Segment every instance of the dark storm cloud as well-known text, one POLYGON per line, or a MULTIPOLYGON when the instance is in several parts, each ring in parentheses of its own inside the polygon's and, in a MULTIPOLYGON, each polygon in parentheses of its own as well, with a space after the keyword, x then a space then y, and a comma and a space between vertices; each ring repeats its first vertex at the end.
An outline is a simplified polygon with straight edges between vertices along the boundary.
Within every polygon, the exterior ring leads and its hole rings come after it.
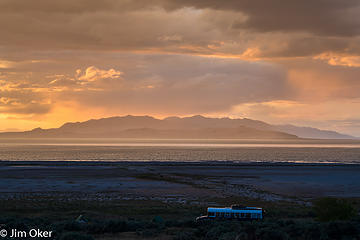
POLYGON ((75 1, 69 0, 58 1, 38 0, 2 0, 0 3, 0 12, 19 12, 17 13, 25 12, 46 13, 48 12, 53 13, 74 14, 72 13, 79 14, 88 12, 109 11, 124 11, 140 9, 151 7, 154 1, 148 0, 149 1, 141 0, 137 1, 133 0, 104 0, 100 1, 92 0, 79 0, 75 1))
MULTIPOLYGON (((87 0, 72 1, 68 0, 58 1, 36 0, 0 0, 0 47, 4 48, 15 47, 21 51, 28 49, 51 50, 97 50, 174 52, 188 54, 241 54, 249 46, 259 45, 261 52, 260 57, 286 56, 307 56, 317 54, 322 51, 350 52, 358 45, 358 41, 349 38, 360 34, 360 1, 356 0, 306 0, 302 1, 294 0, 228 0, 224 1, 206 0, 107 0, 103 1, 87 0), (276 50, 263 50, 259 38, 274 38, 277 44, 284 45, 284 48, 276 50), (278 33, 279 36, 262 36, 268 34, 278 33), (290 32, 290 36, 285 35, 290 32)), ((268 48, 276 49, 273 45, 268 48)))
POLYGON ((331 38, 311 36, 301 36, 292 38, 285 41, 285 46, 281 49, 276 49, 275 51, 271 48, 263 52, 262 55, 264 57, 305 57, 319 54, 330 51, 333 52, 337 52, 346 53, 344 52, 360 53, 360 52, 352 47, 351 46, 352 41, 347 40, 349 39, 337 38, 331 38))
POLYGON ((234 23, 233 28, 247 28, 259 31, 283 31, 287 32, 304 31, 321 35, 334 36, 354 36, 360 34, 360 1, 356 0, 301 0, 303 1, 295 0, 227 0, 223 1, 211 0, 164 0, 165 6, 176 8, 182 6, 194 7, 201 9, 207 8, 230 11, 237 11, 245 13, 248 17, 247 21, 239 23, 234 23))
POLYGON ((5 45, 28 48, 53 49, 118 49, 131 48, 132 46, 143 47, 147 47, 147 40, 151 46, 156 39, 153 34, 148 37, 142 34, 151 33, 151 30, 145 31, 148 26, 138 23, 147 20, 145 15, 143 20, 141 15, 128 15, 134 8, 139 10, 143 8, 141 4, 139 5, 131 1, 116 1, 112 0, 98 1, 71 1, 67 0, 61 1, 46 1, 42 0, 36 1, 18 0, 10 1, 4 0, 0 2, 0 20, 1 34, 0 45, 7 46, 5 45), (132 33, 134 27, 137 32, 132 33))
POLYGON ((333 36, 352 36, 360 34, 359 8, 360 2, 357 0, 289 0, 228 0, 221 1, 215 0, 106 0, 101 1, 87 0, 69 1, 71 0, 55 1, 39 0, 35 1, 23 0, 2 0, 0 3, 0 12, 4 13, 19 14, 61 14, 65 15, 74 14, 86 14, 100 12, 116 13, 121 14, 125 12, 162 7, 168 10, 173 10, 185 7, 193 7, 199 9, 208 9, 241 12, 249 16, 246 22, 234 22, 233 28, 247 28, 259 31, 283 31, 287 32, 300 31, 304 31, 322 35, 333 36))

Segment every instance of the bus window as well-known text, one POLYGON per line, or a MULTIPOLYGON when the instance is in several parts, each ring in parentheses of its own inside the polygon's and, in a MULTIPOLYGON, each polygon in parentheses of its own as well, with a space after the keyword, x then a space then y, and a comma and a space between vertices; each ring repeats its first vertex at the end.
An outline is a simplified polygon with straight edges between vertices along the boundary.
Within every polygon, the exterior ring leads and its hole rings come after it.
POLYGON ((250 218, 250 213, 246 213, 245 216, 245 218, 250 218))
POLYGON ((213 217, 215 216, 215 212, 208 212, 208 216, 213 217))

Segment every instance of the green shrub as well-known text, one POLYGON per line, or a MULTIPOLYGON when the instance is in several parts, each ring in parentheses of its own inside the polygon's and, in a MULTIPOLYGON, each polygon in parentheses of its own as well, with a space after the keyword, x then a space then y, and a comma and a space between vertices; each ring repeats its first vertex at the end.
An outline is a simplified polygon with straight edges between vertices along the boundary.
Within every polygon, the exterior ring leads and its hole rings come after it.
POLYGON ((237 234, 234 232, 227 232, 223 234, 222 234, 219 239, 220 240, 236 240, 237 234))
POLYGON ((288 235, 280 229, 271 227, 267 227, 260 230, 259 235, 259 239, 266 240, 275 240, 273 239, 280 240, 285 240, 289 239, 288 235))
POLYGON ((341 199, 332 198, 326 197, 328 198, 321 198, 314 202, 314 210, 319 221, 325 221, 346 220, 348 220, 355 216, 356 212, 352 205, 345 200, 341 199))
POLYGON ((135 231, 139 229, 145 229, 148 224, 147 222, 133 221, 134 220, 128 221, 121 220, 115 219, 112 220, 96 221, 89 222, 86 226, 88 232, 94 234, 113 233, 124 232, 135 231))
POLYGON ((60 238, 60 240, 94 240, 94 238, 92 236, 80 233, 74 232, 67 232, 63 234, 60 238))
POLYGON ((104 232, 111 233, 124 232, 128 230, 127 223, 125 221, 119 220, 111 220, 107 221, 103 229, 104 232))
POLYGON ((144 229, 140 230, 137 230, 137 234, 143 237, 144 238, 156 237, 157 236, 161 233, 160 232, 158 229, 144 229))
POLYGON ((164 224, 164 221, 162 217, 160 216, 155 216, 152 221, 155 223, 160 224, 160 225, 164 224))
POLYGON ((75 221, 68 221, 64 223, 63 229, 66 231, 72 232, 75 231, 81 231, 83 228, 82 224, 79 223, 75 221))
POLYGON ((327 236, 331 239, 340 239, 345 238, 345 236, 349 238, 347 239, 353 239, 357 236, 358 236, 359 231, 357 226, 356 226, 351 222, 345 221, 347 222, 342 221, 338 221, 336 222, 331 222, 326 225, 324 229, 327 236))
POLYGON ((321 235, 320 226, 318 224, 314 223, 312 224, 311 224, 306 228, 305 228, 303 233, 304 239, 311 240, 316 240, 321 239, 321 235))
POLYGON ((230 240, 235 239, 237 234, 236 231, 240 231, 241 229, 240 225, 237 223, 229 221, 225 221, 227 222, 220 222, 212 224, 210 224, 207 226, 203 226, 204 228, 203 232, 204 232, 205 239, 210 240, 226 239, 227 236, 230 240))
POLYGON ((180 231, 174 239, 175 240, 193 240, 197 239, 193 231, 181 231, 181 233, 180 231))

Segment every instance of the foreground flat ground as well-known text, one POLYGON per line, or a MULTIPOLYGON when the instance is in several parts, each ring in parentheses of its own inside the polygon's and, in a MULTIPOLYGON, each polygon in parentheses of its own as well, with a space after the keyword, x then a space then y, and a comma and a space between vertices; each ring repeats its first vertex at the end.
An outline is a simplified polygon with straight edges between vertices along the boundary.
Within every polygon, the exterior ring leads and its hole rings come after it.
POLYGON ((133 163, 123 162, 119 163, 69 162, 1 162, 0 167, 0 191, 3 198, 26 193, 40 194, 73 193, 83 194, 108 193, 114 197, 126 199, 131 198, 175 198, 180 201, 194 201, 208 197, 239 196, 271 201, 299 199, 303 200, 327 196, 342 197, 360 197, 360 165, 312 164, 266 164, 200 163, 165 162, 159 163, 133 163))
POLYGON ((261 239, 340 239, 345 236, 356 240, 360 235, 360 221, 358 215, 352 220, 323 223, 318 221, 312 205, 314 199, 326 196, 347 197, 354 207, 359 208, 360 182, 360 165, 297 164, 257 164, 164 162, 160 163, 139 162, 135 163, 65 162, 0 162, 0 222, 8 228, 26 229, 35 228, 54 231, 56 235, 55 239, 97 239, 101 240, 120 239, 227 239, 231 240, 242 239, 246 240, 261 239), (198 216, 205 214, 207 206, 229 206, 234 203, 266 208, 266 220, 256 222, 218 221, 202 224, 195 223, 194 219, 198 216))

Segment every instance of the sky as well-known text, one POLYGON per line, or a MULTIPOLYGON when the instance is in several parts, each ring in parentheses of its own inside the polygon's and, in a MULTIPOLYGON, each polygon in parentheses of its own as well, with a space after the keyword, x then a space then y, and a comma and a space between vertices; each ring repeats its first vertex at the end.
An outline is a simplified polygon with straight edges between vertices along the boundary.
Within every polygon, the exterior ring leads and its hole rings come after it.
POLYGON ((338 131, 360 137, 360 0, 223 0, 60 0, 0 0, 0 131, 13 131, 26 130, 38 127, 47 128, 58 127, 69 121, 82 121, 94 118, 127 115, 150 115, 156 117, 202 115, 212 117, 251 118, 274 124, 294 124, 338 131))

